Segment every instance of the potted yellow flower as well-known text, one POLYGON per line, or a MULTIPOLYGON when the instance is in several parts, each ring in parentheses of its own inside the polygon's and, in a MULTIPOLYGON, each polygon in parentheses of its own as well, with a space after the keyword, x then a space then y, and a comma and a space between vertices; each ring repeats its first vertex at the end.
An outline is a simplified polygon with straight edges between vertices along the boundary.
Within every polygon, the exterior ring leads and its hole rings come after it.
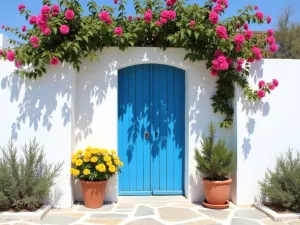
POLYGON ((72 163, 71 174, 80 180, 85 206, 88 208, 99 208, 103 206, 103 204, 107 182, 112 176, 119 172, 120 172, 120 168, 123 164, 114 150, 110 151, 105 149, 87 147, 84 151, 79 149, 72 157, 72 163))

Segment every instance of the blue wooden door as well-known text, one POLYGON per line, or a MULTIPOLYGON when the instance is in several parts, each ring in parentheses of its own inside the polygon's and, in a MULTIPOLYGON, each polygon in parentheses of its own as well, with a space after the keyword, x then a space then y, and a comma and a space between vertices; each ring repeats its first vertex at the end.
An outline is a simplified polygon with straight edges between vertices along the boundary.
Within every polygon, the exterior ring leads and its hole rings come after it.
POLYGON ((170 66, 155 64, 145 64, 124 68, 119 71, 118 81, 118 150, 120 157, 124 162, 124 166, 122 172, 119 176, 119 195, 177 195, 184 194, 184 150, 185 140, 184 117, 185 103, 184 99, 185 93, 185 74, 183 70, 170 66))

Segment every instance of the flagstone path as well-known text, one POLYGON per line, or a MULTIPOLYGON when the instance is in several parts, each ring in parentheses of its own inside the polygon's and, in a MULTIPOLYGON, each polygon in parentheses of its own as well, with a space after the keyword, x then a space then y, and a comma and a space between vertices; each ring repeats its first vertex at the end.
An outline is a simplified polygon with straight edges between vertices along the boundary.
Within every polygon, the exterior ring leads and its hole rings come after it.
POLYGON ((74 205, 72 209, 52 209, 40 222, 10 221, 1 221, 1 215, 0 218, 0 225, 35 225, 39 224, 44 225, 127 225, 300 225, 300 220, 294 221, 274 222, 261 212, 251 207, 237 207, 231 204, 230 208, 223 210, 213 210, 202 207, 200 204, 194 204, 187 202, 156 202, 138 202, 134 203, 122 202, 121 203, 109 204, 100 209, 90 209, 86 208, 82 205, 74 205))

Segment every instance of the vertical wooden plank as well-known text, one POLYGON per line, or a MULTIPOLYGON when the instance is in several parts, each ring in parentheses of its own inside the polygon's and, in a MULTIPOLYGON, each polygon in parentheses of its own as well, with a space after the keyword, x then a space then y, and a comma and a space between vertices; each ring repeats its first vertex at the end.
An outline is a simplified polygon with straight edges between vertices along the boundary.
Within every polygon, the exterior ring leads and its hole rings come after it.
POLYGON ((144 139, 144 132, 145 132, 143 128, 144 116, 143 107, 145 103, 143 92, 144 86, 143 87, 144 82, 143 69, 142 65, 137 65, 136 67, 135 65, 136 71, 135 70, 136 84, 135 92, 136 98, 136 127, 135 125, 137 132, 136 145, 135 143, 136 148, 135 149, 137 157, 136 158, 137 162, 136 164, 137 186, 137 191, 143 191, 144 189, 144 175, 144 155, 144 143, 143 145, 144 139))
POLYGON ((174 101, 175 91, 174 87, 175 83, 175 68, 173 67, 168 67, 167 76, 167 83, 168 81, 167 90, 167 125, 168 126, 167 133, 167 163, 166 161, 167 167, 167 190, 174 190, 174 160, 173 162, 174 154, 174 146, 175 148, 174 139, 174 101))
POLYGON ((130 191, 137 191, 137 184, 136 163, 137 163, 136 156, 136 144, 135 146, 137 135, 136 124, 136 111, 135 113, 136 105, 136 81, 135 68, 136 67, 132 66, 127 68, 127 72, 129 77, 129 103, 130 107, 128 120, 129 124, 128 131, 128 136, 129 144, 127 154, 130 162, 129 166, 130 174, 129 180, 130 186, 130 191))
POLYGON ((130 189, 129 181, 130 179, 130 167, 129 169, 130 164, 130 160, 127 153, 128 153, 129 143, 128 137, 129 119, 130 104, 129 101, 129 79, 127 68, 120 70, 121 74, 122 77, 123 75, 123 86, 121 89, 123 97, 123 106, 124 110, 123 114, 123 121, 122 126, 123 126, 122 130, 123 142, 122 156, 123 158, 124 166, 122 170, 122 177, 123 187, 122 191, 129 191, 130 189))
POLYGON ((162 191, 167 189, 167 126, 168 128, 167 119, 167 91, 168 87, 167 78, 168 66, 162 65, 157 65, 158 69, 157 71, 158 73, 157 81, 160 88, 159 104, 160 110, 159 123, 159 127, 160 133, 159 131, 158 135, 160 146, 159 152, 160 170, 160 185, 159 190, 162 191))
POLYGON ((183 164, 184 160, 184 115, 185 103, 184 105, 185 94, 184 85, 185 87, 184 71, 179 69, 175 69, 175 104, 175 108, 174 112, 175 116, 175 123, 174 127, 175 135, 174 142, 175 140, 175 146, 173 159, 174 163, 174 190, 183 190, 184 170, 183 164))
POLYGON ((152 95, 152 120, 151 118, 152 123, 151 134, 153 139, 152 144, 152 166, 151 170, 152 174, 152 191, 155 190, 159 190, 159 185, 161 170, 160 172, 159 153, 160 149, 159 148, 158 138, 156 138, 154 134, 156 132, 160 133, 159 124, 160 112, 159 108, 160 100, 160 92, 158 66, 153 64, 151 69, 152 73, 152 82, 151 80, 152 85, 151 89, 152 95))
POLYGON ((181 180, 181 189, 183 192, 184 194, 184 186, 185 168, 185 71, 183 70, 179 70, 180 76, 181 81, 180 82, 181 87, 180 88, 180 103, 181 107, 180 114, 180 122, 181 120, 180 127, 180 132, 181 150, 181 156, 182 154, 180 165, 181 163, 181 175, 182 173, 181 180))
MULTIPOLYGON (((123 161, 125 160, 123 142, 123 130, 124 106, 123 99, 124 93, 123 95, 124 81, 123 70, 119 70, 118 73, 118 154, 122 162, 123 161)), ((118 177, 119 191, 123 191, 124 189, 124 175, 122 172, 118 177)))
POLYGON ((144 191, 151 191, 151 139, 152 141, 151 134, 151 118, 150 87, 150 71, 151 65, 149 64, 144 64, 143 66, 142 64, 143 76, 143 88, 141 93, 143 93, 144 104, 143 105, 143 124, 142 135, 144 135, 144 132, 149 132, 150 136, 148 140, 144 139, 143 144, 144 144, 143 149, 143 173, 144 191))

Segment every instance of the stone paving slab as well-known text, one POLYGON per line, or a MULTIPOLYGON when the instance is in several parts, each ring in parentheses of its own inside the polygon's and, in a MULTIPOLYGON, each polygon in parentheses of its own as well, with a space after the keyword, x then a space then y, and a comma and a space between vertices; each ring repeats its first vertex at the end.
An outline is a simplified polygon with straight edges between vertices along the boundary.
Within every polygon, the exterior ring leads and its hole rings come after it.
POLYGON ((198 214, 190 209, 184 208, 167 207, 163 207, 158 209, 160 217, 162 220, 170 222, 177 222, 187 220, 192 218, 203 217, 199 214, 198 214))
POLYGON ((144 218, 146 219, 141 219, 126 223, 126 225, 165 225, 156 220, 151 218, 144 218))
POLYGON ((104 218, 108 218, 121 219, 126 218, 129 216, 125 214, 115 213, 106 213, 104 214, 92 214, 91 213, 90 218, 100 218, 100 219, 104 218))
POLYGON ((266 219, 268 220, 263 220, 262 223, 266 225, 287 225, 287 223, 283 222, 276 222, 271 219, 266 219))
POLYGON ((150 216, 153 216, 154 214, 154 209, 147 206, 141 205, 142 206, 138 206, 137 211, 136 209, 135 217, 150 216))
POLYGON ((206 215, 207 216, 212 218, 224 220, 227 219, 230 213, 230 211, 224 210, 216 210, 211 209, 207 210, 197 210, 201 213, 206 215))
POLYGON ((247 210, 239 210, 234 213, 234 217, 238 217, 250 219, 254 219, 259 220, 268 218, 268 216, 260 211, 256 209, 251 209, 247 210))
POLYGON ((107 225, 116 225, 120 224, 123 220, 119 219, 87 219, 89 220, 85 220, 85 222, 96 224, 107 225))
POLYGON ((86 207, 82 205, 76 210, 79 211, 92 211, 103 212, 107 212, 112 210, 114 206, 113 204, 108 204, 110 205, 103 205, 103 207, 102 208, 94 209, 86 208, 86 207))
POLYGON ((238 218, 233 218, 231 222, 231 225, 260 225, 260 223, 256 221, 246 219, 238 218))
POLYGON ((189 222, 178 224, 176 225, 221 225, 223 224, 217 223, 215 222, 217 221, 209 220, 204 219, 206 220, 196 220, 198 221, 189 222))
POLYGON ((57 216, 49 216, 43 217, 45 218, 38 222, 41 224, 48 224, 59 225, 57 224, 64 225, 68 225, 77 221, 78 219, 79 218, 65 216, 61 216, 55 215, 57 216))

